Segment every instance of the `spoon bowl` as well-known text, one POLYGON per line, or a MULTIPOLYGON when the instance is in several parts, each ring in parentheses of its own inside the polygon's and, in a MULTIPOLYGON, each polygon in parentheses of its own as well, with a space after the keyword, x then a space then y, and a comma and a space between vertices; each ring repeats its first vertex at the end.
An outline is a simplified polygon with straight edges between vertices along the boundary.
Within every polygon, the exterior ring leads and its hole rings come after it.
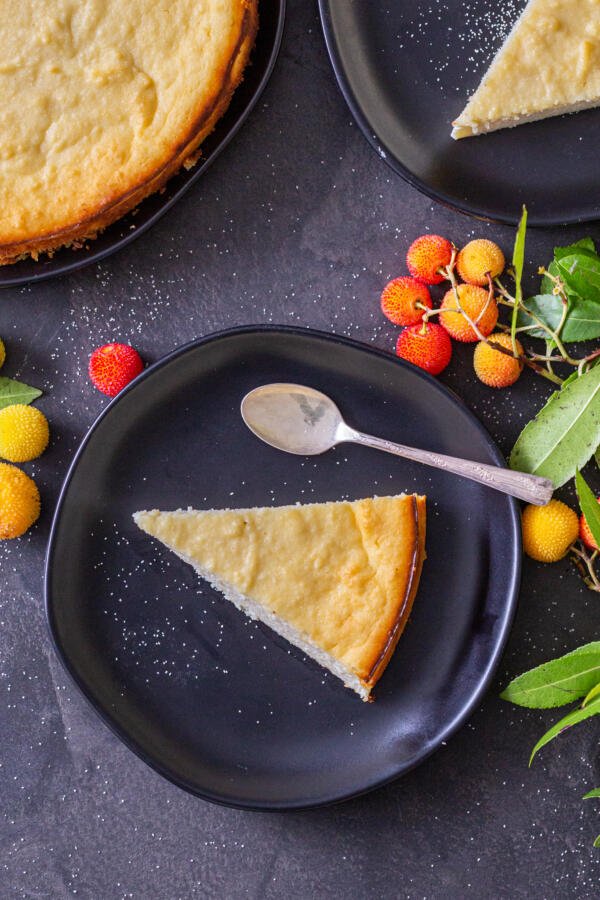
POLYGON ((299 455, 319 455, 332 448, 341 439, 340 428, 344 423, 339 409, 331 399, 320 391, 299 385, 283 383, 275 383, 259 387, 246 394, 241 403, 241 415, 248 428, 259 438, 276 449, 299 455))

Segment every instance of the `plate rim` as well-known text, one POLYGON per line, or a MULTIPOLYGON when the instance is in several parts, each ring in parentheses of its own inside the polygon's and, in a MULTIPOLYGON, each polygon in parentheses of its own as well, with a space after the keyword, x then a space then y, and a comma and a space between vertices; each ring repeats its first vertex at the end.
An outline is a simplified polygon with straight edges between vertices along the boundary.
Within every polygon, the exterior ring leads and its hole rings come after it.
POLYGON ((209 344, 237 335, 274 334, 323 339, 390 361, 422 378, 470 417, 499 465, 505 464, 504 456, 484 425, 455 392, 426 372, 380 349, 343 335, 289 325, 261 324, 252 326, 245 325, 222 329, 192 340, 174 349, 149 366, 109 402, 95 419, 83 437, 69 465, 60 489, 52 519, 45 558, 43 580, 44 605, 46 624, 54 651, 67 674, 98 716, 126 747, 158 774, 193 796, 225 807, 253 811, 286 811, 313 809, 334 805, 363 795, 391 783, 418 766, 434 753, 462 727, 480 704, 490 685, 504 652, 513 624, 518 604, 522 569, 522 548, 519 505, 515 498, 508 497, 512 535, 509 543, 512 553, 511 566, 506 588, 506 600, 501 628, 485 667, 467 701, 463 703, 458 713, 439 735, 435 743, 415 760, 399 766, 393 774, 372 779, 362 787, 345 793, 325 796, 309 801, 279 801, 249 802, 241 799, 237 802, 206 789, 199 789, 149 755, 116 721, 81 680, 63 647, 55 626, 53 611, 55 604, 50 587, 58 532, 62 510, 75 471, 101 421, 130 393, 148 377, 187 353, 209 344))
MULTIPOLYGON (((377 155, 397 174, 410 185, 421 193, 449 209, 482 221, 513 226, 518 225, 520 217, 520 208, 518 204, 514 215, 493 215, 481 207, 448 195, 432 187, 425 181, 416 175, 396 157, 384 140, 378 136, 360 105, 347 77, 341 58, 332 22, 331 9, 336 0, 317 0, 322 30, 326 47, 339 89, 349 109, 361 132, 377 155)), ((597 214, 571 215, 565 217, 529 215, 528 225, 535 228, 546 228, 579 224, 598 221, 600 217, 600 209, 597 214)))
MULTIPOLYGON (((286 23, 286 10, 288 0, 274 0, 277 6, 278 14, 273 43, 269 53, 266 67, 249 101, 240 114, 231 125, 228 131, 207 156, 202 156, 196 165, 190 177, 174 193, 168 200, 145 221, 108 246, 84 256, 77 253, 77 257, 53 269, 43 269, 28 275, 20 275, 3 279, 0 270, 0 290, 33 284, 60 277, 72 273, 99 262, 116 253, 133 242, 152 227, 191 188, 228 146, 249 117, 263 93, 271 77, 280 52, 286 23)), ((3 269, 11 269, 6 265, 3 269)))

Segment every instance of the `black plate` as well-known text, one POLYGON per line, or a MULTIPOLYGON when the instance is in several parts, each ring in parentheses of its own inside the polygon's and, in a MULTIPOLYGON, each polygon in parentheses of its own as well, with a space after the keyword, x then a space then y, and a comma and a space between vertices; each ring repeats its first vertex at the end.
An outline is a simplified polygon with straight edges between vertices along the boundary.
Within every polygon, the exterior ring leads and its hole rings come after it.
POLYGON ((506 4, 484 0, 450 0, 442 4, 408 0, 318 0, 326 41, 339 85, 356 120, 373 147, 396 172, 432 198, 470 214, 507 223, 517 222, 523 202, 529 207, 531 224, 548 226, 597 219, 600 212, 600 184, 597 149, 600 142, 600 111, 595 110, 534 123, 476 138, 453 141, 450 136, 451 122, 461 111, 526 1, 506 4))
POLYGON ((296 458, 265 446, 246 429, 239 414, 240 399, 251 388, 270 381, 298 381, 327 391, 352 422, 370 431, 439 451, 501 464, 500 453, 476 419, 454 395, 416 368, 349 340, 291 327, 231 330, 190 344, 151 367, 106 408, 83 442, 66 479, 54 521, 47 558, 46 597, 50 627, 60 658, 90 701, 122 740, 164 776, 203 798, 240 807, 276 809, 319 805, 355 795, 388 781, 415 766, 449 737, 480 702, 503 648, 515 609, 520 569, 520 531, 516 502, 479 485, 357 446, 345 445, 319 458, 296 458), (264 626, 251 622, 194 575, 193 570, 138 530, 130 517, 139 508, 217 507, 267 505, 392 493, 404 490, 428 493, 428 558, 411 620, 376 691, 376 703, 366 704, 264 626))
POLYGON ((21 285, 68 273, 101 260, 129 244, 150 227, 197 181, 229 143, 247 118, 263 91, 273 70, 280 48, 284 27, 286 0, 259 0, 260 23, 255 46, 243 80, 234 93, 230 106, 213 131, 202 144, 202 155, 197 165, 187 171, 183 169, 170 180, 164 190, 148 197, 136 209, 104 230, 95 240, 86 242, 85 246, 78 250, 67 248, 60 249, 50 258, 44 254, 37 262, 29 258, 8 266, 0 267, 0 288, 21 285))

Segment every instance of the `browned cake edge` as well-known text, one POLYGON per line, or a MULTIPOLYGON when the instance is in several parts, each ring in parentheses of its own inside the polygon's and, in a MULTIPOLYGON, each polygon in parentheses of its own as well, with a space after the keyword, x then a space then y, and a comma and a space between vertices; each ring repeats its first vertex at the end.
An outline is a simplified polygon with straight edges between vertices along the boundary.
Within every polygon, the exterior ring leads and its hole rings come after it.
POLYGON ((227 68, 221 88, 199 112, 189 130, 170 157, 135 186, 122 195, 111 198, 87 217, 53 232, 30 237, 22 241, 0 244, 0 265, 10 264, 28 255, 37 258, 39 254, 96 237, 99 232, 134 208, 145 198, 161 189, 172 176, 184 165, 190 167, 199 159, 198 147, 210 133, 229 106, 234 91, 242 79, 255 39, 258 26, 258 0, 244 0, 245 8, 238 41, 227 68))
POLYGON ((368 675, 361 680, 365 687, 371 689, 381 677, 391 658, 409 617, 417 591, 425 555, 426 513, 426 498, 412 495, 412 502, 414 528, 413 539, 412 564, 408 574, 404 590, 399 598, 398 608, 396 617, 388 633, 388 637, 379 654, 374 661, 368 675))

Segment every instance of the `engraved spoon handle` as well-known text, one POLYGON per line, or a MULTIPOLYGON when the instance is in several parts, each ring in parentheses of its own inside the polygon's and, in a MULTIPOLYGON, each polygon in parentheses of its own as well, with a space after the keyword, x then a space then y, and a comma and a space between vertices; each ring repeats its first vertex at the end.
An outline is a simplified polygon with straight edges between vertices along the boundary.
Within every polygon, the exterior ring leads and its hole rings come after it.
POLYGON ((338 441, 349 441, 380 450, 462 476, 535 505, 543 506, 550 501, 554 488, 552 482, 548 479, 503 468, 409 447, 357 431, 344 424, 338 430, 336 437, 338 441))

